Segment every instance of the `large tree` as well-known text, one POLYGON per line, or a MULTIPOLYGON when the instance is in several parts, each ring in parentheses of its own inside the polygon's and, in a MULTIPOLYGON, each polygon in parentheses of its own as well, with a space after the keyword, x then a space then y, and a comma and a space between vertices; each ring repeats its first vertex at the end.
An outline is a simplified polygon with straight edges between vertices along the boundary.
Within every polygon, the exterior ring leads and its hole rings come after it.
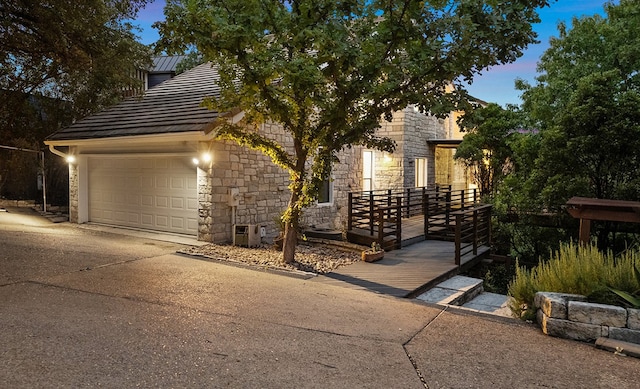
POLYGON ((239 109, 245 112, 242 124, 224 123, 217 132, 220 138, 231 139, 269 155, 274 163, 289 171, 291 195, 288 208, 284 215, 285 237, 282 260, 289 262, 294 259, 298 221, 304 207, 312 203, 323 180, 327 179, 339 151, 354 144, 387 151, 395 149, 392 140, 375 135, 381 119, 389 120, 394 112, 414 103, 421 111, 444 112, 467 98, 460 87, 455 93, 445 93, 450 82, 471 81, 476 73, 492 65, 514 61, 536 37, 530 25, 538 20, 537 8, 548 5, 549 0, 441 0, 437 1, 393 0, 243 0, 168 0, 165 10, 166 21, 158 24, 161 36, 160 46, 172 53, 195 49, 219 68, 221 93, 208 99, 209 107, 223 112, 239 109), (257 132, 258 124, 267 121, 278 122, 293 139, 293 147, 289 149, 257 132))
MULTIPOLYGON (((145 5, 148 0, 3 0, 0 4, 0 144, 39 150, 46 136, 77 119, 114 103, 123 97, 123 93, 142 89, 141 79, 135 75, 136 69, 142 70, 150 66, 150 49, 137 42, 134 28, 128 20, 134 18, 139 8, 145 5)), ((0 193, 14 196, 33 196, 33 190, 27 190, 28 185, 16 185, 25 180, 35 181, 33 172, 25 174, 23 159, 31 160, 30 156, 22 157, 18 151, 5 151, 0 162, 0 193), (2 184, 11 182, 13 189, 2 184)), ((68 187, 56 167, 59 157, 47 162, 49 189, 68 187)))
POLYGON ((87 0, 83 1, 65 0, 5 0, 0 3, 0 92, 11 92, 3 98, 0 113, 10 114, 30 96, 42 96, 62 100, 75 111, 77 116, 82 116, 111 104, 122 96, 123 89, 141 87, 133 72, 137 69, 144 69, 151 63, 149 50, 137 42, 133 27, 129 21, 148 0, 87 0))
POLYGON ((558 209, 572 196, 578 195, 590 197, 635 200, 640 200, 640 171, 637 167, 640 162, 640 72, 640 2, 628 0, 621 0, 619 5, 609 4, 605 5, 606 17, 596 16, 573 19, 570 30, 565 24, 559 24, 559 37, 551 39, 551 46, 543 55, 538 65, 539 75, 533 87, 522 82, 524 108, 536 122, 542 132, 538 158, 528 186, 531 196, 538 199, 539 206, 545 209, 558 209))
POLYGON ((470 172, 482 196, 493 196, 504 176, 510 172, 513 161, 510 140, 528 129, 521 113, 515 106, 509 106, 505 109, 494 103, 491 103, 483 107, 479 107, 466 113, 460 120, 460 125, 465 134, 461 143, 457 149, 454 158, 461 160, 470 172))

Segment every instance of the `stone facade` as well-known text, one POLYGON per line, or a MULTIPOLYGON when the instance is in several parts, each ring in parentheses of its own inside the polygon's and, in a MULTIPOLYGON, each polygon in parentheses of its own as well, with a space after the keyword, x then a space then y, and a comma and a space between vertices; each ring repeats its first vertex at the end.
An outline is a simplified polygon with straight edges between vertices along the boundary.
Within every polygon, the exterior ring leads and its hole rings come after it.
POLYGON ((79 207, 79 172, 78 165, 74 164, 69 164, 69 220, 72 222, 79 223, 79 213, 78 215, 79 207))
POLYGON ((602 337, 640 344, 640 328, 638 320, 640 310, 634 309, 625 309, 621 307, 585 302, 585 296, 558 293, 538 292, 535 296, 534 302, 537 309, 537 320, 544 333, 552 336, 590 342, 602 337))
POLYGON ((445 121, 430 115, 421 113, 410 106, 405 109, 394 114, 391 122, 383 122, 379 131, 379 135, 388 137, 396 141, 396 151, 391 154, 376 152, 374 189, 400 189, 410 187, 415 187, 415 158, 425 158, 427 162, 428 177, 427 182, 431 184, 435 183, 435 151, 427 145, 427 140, 444 139, 448 137, 447 131, 445 127, 445 121))
MULTIPOLYGON (((81 157, 78 164, 69 164, 70 206, 70 221, 78 223, 87 222, 89 217, 79 204, 89 200, 81 193, 88 188, 81 189, 82 171, 78 166, 86 165, 87 159, 82 160, 81 154, 108 152, 119 154, 125 157, 131 153, 154 153, 160 155, 178 152, 185 153, 208 152, 212 157, 211 163, 197 167, 198 231, 198 240, 210 242, 228 242, 233 240, 233 224, 256 224, 264 227, 265 241, 269 241, 279 233, 276 220, 286 208, 290 197, 288 172, 272 163, 269 157, 229 141, 217 141, 183 142, 179 145, 164 143, 160 138, 154 144, 138 143, 134 146, 122 141, 112 141, 107 148, 103 143, 71 149, 72 153, 81 157), (232 190, 237 192, 238 205, 231 205, 230 198, 232 190)), ((435 150, 426 143, 431 139, 442 139, 448 136, 446 121, 416 111, 411 106, 404 110, 394 113, 392 122, 383 122, 379 131, 380 136, 388 136, 396 142, 396 151, 392 154, 374 151, 374 189, 399 189, 415 186, 415 158, 426 158, 428 183, 433 185, 435 176, 435 150)), ((347 224, 348 192, 362 191, 363 179, 362 159, 364 148, 359 145, 338 152, 339 163, 334 164, 331 180, 331 194, 329 202, 315 205, 304 210, 301 222, 303 228, 325 228, 344 231, 347 224)), ((258 131, 288 148, 292 148, 293 141, 279 124, 263 124, 258 131)))

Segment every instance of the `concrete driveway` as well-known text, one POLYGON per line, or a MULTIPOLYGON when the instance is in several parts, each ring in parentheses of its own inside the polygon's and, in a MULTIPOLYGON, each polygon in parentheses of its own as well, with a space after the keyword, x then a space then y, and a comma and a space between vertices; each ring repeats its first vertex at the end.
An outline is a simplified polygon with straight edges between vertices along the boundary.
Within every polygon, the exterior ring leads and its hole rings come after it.
POLYGON ((296 388, 522 388, 537 387, 570 388, 586 387, 635 388, 640 377, 640 360, 617 356, 581 343, 546 337, 535 327, 515 321, 468 314, 415 302, 191 258, 174 254, 182 245, 85 229, 66 223, 55 225, 27 211, 10 210, 0 216, 0 383, 6 388, 51 387, 296 388))

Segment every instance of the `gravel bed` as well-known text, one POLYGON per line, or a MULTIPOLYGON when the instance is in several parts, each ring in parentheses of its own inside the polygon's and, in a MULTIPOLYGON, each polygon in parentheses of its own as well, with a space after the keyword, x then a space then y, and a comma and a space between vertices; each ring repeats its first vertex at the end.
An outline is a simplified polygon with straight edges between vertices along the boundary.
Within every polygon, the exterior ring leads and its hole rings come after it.
POLYGON ((264 245, 254 248, 247 248, 229 245, 209 244, 203 246, 186 248, 178 251, 184 254, 195 255, 218 260, 243 263, 264 268, 288 270, 296 270, 318 274, 326 274, 339 267, 348 265, 361 260, 360 253, 342 250, 324 245, 316 244, 298 244, 296 248, 295 261, 290 264, 282 264, 282 252, 269 245, 264 245))

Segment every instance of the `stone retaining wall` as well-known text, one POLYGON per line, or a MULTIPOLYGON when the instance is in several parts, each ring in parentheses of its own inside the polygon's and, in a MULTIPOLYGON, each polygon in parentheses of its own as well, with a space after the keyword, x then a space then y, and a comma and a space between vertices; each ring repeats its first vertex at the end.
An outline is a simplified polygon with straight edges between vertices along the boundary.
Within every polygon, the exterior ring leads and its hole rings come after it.
POLYGON ((558 337, 583 341, 592 342, 601 337, 640 344, 640 309, 625 308, 609 305, 590 303, 586 302, 586 297, 581 295, 555 293, 547 292, 537 292, 534 300, 537 311, 537 321, 545 334, 558 337))
POLYGON ((33 200, 18 200, 0 199, 0 207, 31 207, 35 206, 35 201, 33 200))

